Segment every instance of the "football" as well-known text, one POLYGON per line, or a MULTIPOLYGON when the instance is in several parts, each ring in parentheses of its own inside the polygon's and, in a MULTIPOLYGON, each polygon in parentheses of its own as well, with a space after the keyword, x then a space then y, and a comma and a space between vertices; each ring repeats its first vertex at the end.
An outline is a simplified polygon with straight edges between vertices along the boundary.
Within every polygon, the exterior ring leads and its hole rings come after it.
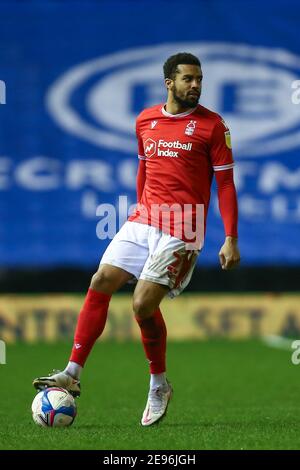
POLYGON ((37 425, 45 427, 61 427, 70 426, 74 421, 77 412, 75 400, 69 392, 62 388, 56 387, 51 387, 37 393, 32 403, 32 414, 33 420, 37 425))

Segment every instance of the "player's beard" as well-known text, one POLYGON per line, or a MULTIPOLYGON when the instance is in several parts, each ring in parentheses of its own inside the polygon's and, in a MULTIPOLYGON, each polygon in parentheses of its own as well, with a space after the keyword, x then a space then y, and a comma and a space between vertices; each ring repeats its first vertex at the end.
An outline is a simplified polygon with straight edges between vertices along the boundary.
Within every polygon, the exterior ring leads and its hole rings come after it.
POLYGON ((176 102, 183 108, 191 108, 196 107, 198 103, 200 98, 200 93, 198 97, 188 96, 188 95, 185 97, 184 98, 179 96, 176 86, 174 86, 173 93, 173 97, 176 102))

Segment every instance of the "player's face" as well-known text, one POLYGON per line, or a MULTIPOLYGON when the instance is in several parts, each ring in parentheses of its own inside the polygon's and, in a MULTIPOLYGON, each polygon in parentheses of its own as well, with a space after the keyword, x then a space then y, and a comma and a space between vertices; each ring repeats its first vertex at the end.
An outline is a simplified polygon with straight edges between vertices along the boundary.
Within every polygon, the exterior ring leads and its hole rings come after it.
POLYGON ((174 100, 178 102, 183 108, 189 108, 194 107, 198 104, 200 97, 201 93, 202 81, 202 72, 200 67, 195 65, 184 65, 186 64, 177 66, 178 73, 176 73, 175 78, 170 89, 173 95, 174 100))

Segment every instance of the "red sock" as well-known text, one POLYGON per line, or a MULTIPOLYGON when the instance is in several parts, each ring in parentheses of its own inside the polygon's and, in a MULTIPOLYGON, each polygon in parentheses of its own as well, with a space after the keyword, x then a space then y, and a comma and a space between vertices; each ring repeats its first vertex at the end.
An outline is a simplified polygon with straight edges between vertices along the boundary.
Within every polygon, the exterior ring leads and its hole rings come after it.
POLYGON ((74 337, 74 343, 71 355, 69 360, 75 362, 83 367, 86 360, 96 340, 100 336, 104 329, 107 317, 108 308, 111 296, 94 290, 90 288, 86 296, 84 304, 80 312, 74 337))
POLYGON ((150 364, 150 374, 159 374, 166 371, 166 342, 167 332, 165 323, 162 315, 160 309, 158 309, 154 312, 153 316, 145 319, 140 319, 136 318, 141 330, 141 337, 146 356, 150 364))

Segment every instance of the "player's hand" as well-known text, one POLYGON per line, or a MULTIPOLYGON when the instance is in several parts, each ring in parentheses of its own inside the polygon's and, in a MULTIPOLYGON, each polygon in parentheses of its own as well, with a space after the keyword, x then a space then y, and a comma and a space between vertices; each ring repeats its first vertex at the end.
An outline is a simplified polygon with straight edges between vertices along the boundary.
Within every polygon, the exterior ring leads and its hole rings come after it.
POLYGON ((238 265, 240 261, 240 254, 238 246, 237 238, 227 236, 224 243, 220 250, 219 255, 220 263, 223 270, 228 270, 232 269, 238 265))

